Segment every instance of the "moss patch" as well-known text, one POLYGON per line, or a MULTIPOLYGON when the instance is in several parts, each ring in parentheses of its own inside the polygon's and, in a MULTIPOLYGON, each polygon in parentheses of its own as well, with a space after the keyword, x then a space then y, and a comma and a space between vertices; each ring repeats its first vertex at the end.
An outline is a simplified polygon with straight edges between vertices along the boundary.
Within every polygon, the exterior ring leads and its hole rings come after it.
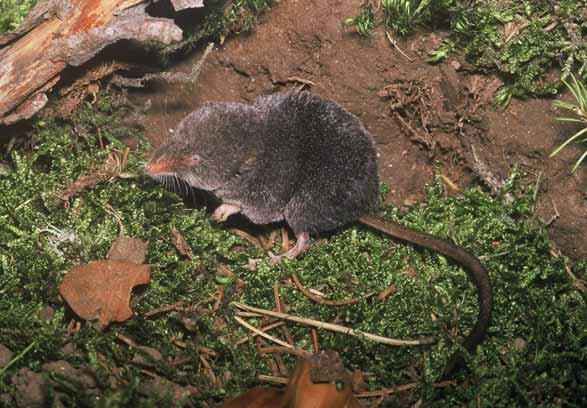
MULTIPOLYGON (((439 182, 430 187, 426 201, 405 213, 386 207, 386 217, 451 240, 480 255, 491 274, 495 290, 495 310, 488 340, 471 359, 472 370, 465 382, 439 392, 432 387, 454 347, 452 329, 456 324, 460 333, 467 332, 475 321, 476 295, 462 270, 434 253, 399 244, 357 225, 342 229, 298 259, 273 267, 263 252, 210 220, 204 211, 186 208, 179 197, 141 175, 145 144, 130 155, 124 177, 83 191, 66 209, 55 205, 55 196, 65 184, 104 158, 107 150, 99 148, 98 133, 112 147, 123 147, 118 138, 132 131, 118 124, 125 110, 114 106, 107 95, 102 95, 96 108, 85 107, 71 124, 49 121, 39 122, 31 135, 32 146, 17 148, 4 158, 0 179, 0 342, 17 354, 33 344, 31 348, 0 375, 0 389, 8 400, 16 391, 11 379, 23 366, 38 372, 47 361, 62 360, 90 370, 97 380, 97 393, 109 406, 158 405, 170 395, 157 397, 145 391, 154 375, 184 386, 192 383, 202 393, 185 404, 197 405, 202 401, 217 401, 258 383, 256 374, 271 374, 268 358, 257 354, 252 340, 239 347, 234 343, 248 333, 235 322, 231 300, 269 309, 274 307, 273 284, 278 281, 287 312, 324 321, 336 320, 354 328, 390 337, 409 338, 432 335, 439 340, 434 346, 417 348, 394 348, 325 332, 319 332, 320 347, 338 350, 348 368, 361 368, 371 389, 412 382, 414 373, 424 381, 418 389, 392 399, 398 404, 422 398, 430 404, 441 406, 469 404, 479 398, 484 406, 582 406, 587 404, 587 310, 585 298, 571 286, 565 266, 585 275, 587 261, 568 266, 565 258, 553 256, 545 230, 532 220, 533 196, 515 188, 515 174, 507 188, 516 198, 512 204, 474 188, 457 197, 446 197, 439 182), (104 257, 120 230, 112 209, 120 216, 127 235, 149 241, 147 262, 153 265, 151 284, 137 297, 132 309, 139 315, 102 333, 84 324, 78 332, 68 333, 69 312, 57 296, 57 287, 68 267, 104 257), (343 299, 396 285, 397 291, 378 304, 367 300, 343 308, 315 305, 286 280, 294 271, 307 287, 317 288, 333 299, 343 299), (121 335, 160 351, 164 359, 145 369, 131 362, 136 352, 118 339, 121 335), (179 254, 171 240, 171 227, 181 232, 196 255, 191 261, 179 254), (185 310, 161 313, 148 318, 141 317, 143 312, 181 301, 185 310), (219 382, 212 383, 197 353, 204 348, 214 351, 208 361, 219 382), (216 272, 219 263, 225 264, 235 275, 229 279, 216 272), (222 285, 225 293, 217 311, 213 311, 214 298, 222 285), (55 313, 47 320, 40 317, 40 311, 49 305, 55 313), (249 266, 250 258, 259 260, 255 272, 249 266), (180 359, 185 362, 177 366, 168 363, 180 359)), ((59 399, 68 406, 97 404, 85 388, 73 380, 63 379, 47 384, 46 401, 59 399)), ((290 330, 299 347, 312 350, 308 328, 291 324, 290 330)))
POLYGON ((385 28, 401 35, 408 35, 423 26, 435 29, 447 30, 447 36, 438 48, 431 52, 431 61, 436 62, 446 57, 451 52, 457 52, 481 71, 497 72, 504 80, 506 85, 496 94, 497 102, 506 106, 512 97, 522 97, 553 94, 561 87, 560 77, 565 79, 573 69, 577 69, 582 79, 587 79, 587 49, 585 45, 584 33, 587 26, 587 7, 584 3, 573 0, 554 1, 544 0, 476 0, 472 1, 450 0, 378 0, 364 2, 357 17, 346 20, 347 24, 355 25, 359 33, 364 34, 378 22, 385 28), (375 10, 379 13, 365 14, 365 10, 375 10), (368 22, 364 21, 367 15, 371 16, 368 22), (555 75, 550 75, 554 69, 555 75))

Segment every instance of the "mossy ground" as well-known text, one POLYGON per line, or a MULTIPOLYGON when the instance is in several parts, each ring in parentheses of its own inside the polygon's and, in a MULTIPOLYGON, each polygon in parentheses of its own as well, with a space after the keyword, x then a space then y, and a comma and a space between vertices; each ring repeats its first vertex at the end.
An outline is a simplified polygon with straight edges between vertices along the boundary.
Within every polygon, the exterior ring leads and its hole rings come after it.
MULTIPOLYGON (((46 361, 65 360, 77 367, 89 367, 95 374, 100 390, 100 403, 76 382, 66 378, 46 391, 49 405, 58 396, 64 406, 156 406, 163 402, 140 389, 151 377, 131 362, 134 352, 116 337, 119 333, 142 345, 158 349, 167 358, 188 359, 178 368, 159 361, 150 372, 182 385, 194 384, 203 394, 189 403, 199 406, 205 401, 218 401, 258 383, 255 375, 271 373, 267 358, 259 355, 251 341, 241 348, 233 343, 248 333, 235 322, 231 300, 269 309, 274 307, 273 283, 282 282, 280 293, 289 313, 326 321, 337 320, 353 328, 402 339, 433 335, 439 340, 433 347, 393 348, 326 332, 319 332, 320 347, 338 350, 348 368, 361 368, 371 390, 421 380, 421 387, 388 403, 399 405, 422 398, 429 406, 477 405, 492 407, 531 406, 587 406, 587 308, 585 295, 573 288, 565 267, 585 277, 587 261, 572 263, 554 253, 543 227, 533 220, 533 192, 517 188, 516 173, 503 193, 510 192, 516 198, 512 204, 502 195, 496 198, 475 187, 458 196, 447 196, 440 182, 430 187, 426 201, 404 213, 385 207, 386 217, 456 242, 480 256, 490 272, 495 290, 495 311, 488 339, 471 359, 471 372, 456 386, 439 392, 432 387, 454 347, 450 329, 456 325, 465 334, 475 320, 476 295, 463 271, 436 254, 397 243, 356 225, 339 230, 299 259, 273 267, 264 252, 211 221, 204 210, 186 208, 182 199, 143 176, 141 168, 147 146, 143 143, 130 155, 124 177, 87 189, 71 200, 67 209, 55 205, 55 198, 64 186, 107 156, 97 140, 98 133, 110 147, 125 148, 119 140, 131 133, 140 138, 140 132, 120 126, 120 120, 127 112, 106 94, 100 94, 97 105, 84 107, 71 121, 42 120, 10 153, 3 150, 0 165, 0 342, 19 356, 8 369, 0 371, 0 394, 14 395, 13 375, 24 366, 37 372, 46 361), (71 314, 59 298, 57 287, 69 266, 105 257, 120 228, 112 210, 120 216, 127 236, 149 240, 147 262, 153 265, 151 283, 138 294, 132 308, 138 315, 101 333, 87 325, 70 334, 66 327, 71 314), (397 291, 380 303, 364 300, 350 307, 317 306, 285 281, 294 271, 307 287, 316 288, 339 300, 396 285, 397 291), (207 347, 217 354, 210 362, 216 376, 224 378, 222 387, 211 386, 197 356, 197 347, 207 347), (181 231, 196 257, 191 261, 180 255, 171 242, 171 227, 181 231), (170 312, 144 318, 142 313, 180 301, 194 308, 192 313, 170 312), (224 286, 223 302, 214 314, 210 300, 224 286), (215 272, 220 262, 236 274, 231 279, 215 272), (48 305, 54 310, 53 317, 45 321, 38 313, 48 305), (53 238, 57 232, 72 239, 59 242, 53 238), (249 259, 259 259, 255 272, 250 270, 249 259), (187 317, 196 323, 189 328, 181 321, 187 317), (186 343, 181 348, 172 339, 186 343), (238 278, 246 283, 240 289, 238 278)), ((252 24, 258 8, 269 4, 260 0, 232 2, 245 11, 222 12, 204 24, 210 35, 222 35, 229 21, 252 24)), ((309 328, 289 325, 298 347, 311 350, 309 328)))
POLYGON ((409 35, 422 26, 446 32, 445 38, 438 48, 431 53, 430 60, 436 62, 450 55, 460 56, 478 70, 484 72, 496 72, 506 83, 496 94, 496 103, 506 106, 513 96, 523 98, 531 96, 555 94, 561 87, 560 77, 566 78, 572 70, 577 70, 582 79, 587 79, 587 50, 584 39, 584 33, 587 26, 587 5, 584 1, 566 0, 370 0, 364 2, 356 17, 348 19, 345 23, 355 26, 358 32, 365 35, 380 22, 383 27, 399 35, 409 35))
MULTIPOLYGON (((203 393, 193 404, 225 398, 257 383, 256 374, 271 374, 266 358, 259 355, 251 341, 241 348, 233 343, 248 333, 235 322, 231 300, 269 309, 274 307, 273 284, 280 281, 287 312, 324 321, 338 320, 356 329, 392 337, 411 338, 432 335, 439 341, 431 347, 396 348, 320 331, 320 347, 338 350, 348 368, 361 368, 371 389, 411 382, 414 372, 423 383, 408 399, 423 399, 439 406, 468 404, 479 398, 483 406, 585 406, 587 391, 587 310, 585 297, 573 287, 565 270, 566 258, 553 256, 551 245, 543 228, 532 219, 532 193, 517 190, 514 174, 507 190, 516 197, 513 204, 473 187, 459 196, 446 196, 440 182, 430 187, 426 201, 404 213, 386 207, 386 216, 404 224, 452 240, 480 256, 491 274, 495 292, 495 312, 488 339, 472 359, 467 381, 439 393, 432 388, 454 346, 450 328, 456 325, 462 334, 472 326, 476 311, 476 295, 464 272, 438 255, 395 242, 358 226, 349 226, 329 236, 300 259, 272 267, 265 253, 218 225, 213 224, 203 209, 188 209, 180 198, 142 175, 145 144, 130 154, 124 177, 94 186, 72 199, 67 209, 55 205, 55 197, 66 183, 102 160, 108 152, 98 146, 97 133, 113 147, 120 145, 119 138, 135 131, 119 126, 118 119, 126 114, 123 108, 113 106, 110 97, 103 93, 94 107, 85 106, 70 123, 54 121, 38 122, 27 144, 3 156, 0 183, 0 342, 17 354, 32 344, 31 349, 0 375, 0 391, 14 393, 10 379, 21 366, 37 370, 46 361, 65 360, 76 366, 92 368, 98 377, 103 406, 153 405, 158 402, 138 391, 149 377, 130 362, 133 354, 116 336, 120 333, 141 345, 159 349, 166 358, 190 358, 179 369, 160 362, 151 371, 176 383, 196 385, 203 393), (150 241, 146 261, 153 265, 152 280, 133 307, 138 316, 100 332, 85 324, 79 332, 67 333, 67 308, 59 298, 57 288, 68 267, 104 257, 120 230, 112 209, 121 217, 126 235, 150 241), (380 303, 365 300, 347 307, 322 306, 312 302, 285 281, 294 271, 308 287, 317 288, 339 300, 396 285, 397 291, 380 303), (185 315, 179 312, 162 313, 149 318, 139 317, 143 312, 180 301, 194 307, 195 326, 189 330, 180 322, 185 315), (216 375, 226 379, 222 388, 210 386, 197 357, 197 347, 207 347, 217 353, 211 364, 216 375), (191 261, 179 254, 171 242, 171 227, 180 231, 193 249, 196 258, 191 261), (50 244, 51 233, 43 231, 52 227, 75 238, 68 242, 50 244), (212 300, 221 285, 226 290, 218 312, 212 313, 212 300), (217 264, 224 263, 235 275, 230 280, 216 273, 217 264), (39 318, 40 310, 52 306, 55 315, 48 321, 39 318), (256 271, 249 270, 249 259, 259 259, 256 271), (72 344, 78 353, 64 353, 65 344, 72 344), (183 341, 188 347, 178 347, 171 339, 183 341), (118 366, 117 382, 109 380, 118 366), (246 283, 239 289, 237 277, 246 283)), ((80 387, 66 381, 57 389, 66 406, 97 405, 80 387)), ((290 325, 298 347, 311 350, 311 338, 306 327, 290 325)), ((577 274, 585 276, 587 262, 570 265, 577 274)))

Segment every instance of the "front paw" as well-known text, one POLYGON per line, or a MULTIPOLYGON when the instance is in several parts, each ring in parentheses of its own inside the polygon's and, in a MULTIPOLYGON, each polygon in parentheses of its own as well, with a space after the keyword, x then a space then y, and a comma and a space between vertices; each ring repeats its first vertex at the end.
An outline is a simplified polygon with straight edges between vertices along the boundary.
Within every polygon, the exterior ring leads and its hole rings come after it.
POLYGON ((240 212, 240 207, 235 205, 227 204, 221 204, 214 212, 212 215, 212 219, 217 222, 225 222, 228 218, 228 217, 232 215, 240 212))

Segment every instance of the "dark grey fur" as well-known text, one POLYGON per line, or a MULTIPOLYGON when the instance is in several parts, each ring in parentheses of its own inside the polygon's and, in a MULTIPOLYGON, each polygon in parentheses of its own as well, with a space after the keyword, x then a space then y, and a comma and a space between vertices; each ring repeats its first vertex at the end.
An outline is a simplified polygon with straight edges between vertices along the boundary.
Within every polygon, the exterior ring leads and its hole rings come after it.
POLYGON ((357 118, 336 103, 307 92, 297 93, 290 92, 258 97, 252 105, 236 103, 209 103, 182 120, 171 140, 155 152, 152 161, 191 154, 199 155, 200 163, 193 167, 176 168, 175 175, 195 187, 212 192, 225 203, 239 205, 242 213, 254 223, 263 224, 285 219, 295 233, 324 231, 333 229, 354 221, 374 208, 378 195, 378 181, 376 155, 371 136, 357 118))

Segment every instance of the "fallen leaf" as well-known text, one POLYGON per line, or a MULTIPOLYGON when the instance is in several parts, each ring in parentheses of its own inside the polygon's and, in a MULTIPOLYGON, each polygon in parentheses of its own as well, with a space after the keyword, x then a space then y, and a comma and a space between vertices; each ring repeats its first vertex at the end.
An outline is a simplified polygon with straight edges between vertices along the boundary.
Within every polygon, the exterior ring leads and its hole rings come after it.
POLYGON ((320 352, 307 359, 299 360, 293 372, 290 376, 288 384, 284 391, 275 388, 263 387, 256 387, 235 399, 224 403, 220 408, 263 408, 267 407, 282 408, 361 408, 356 398, 352 394, 352 379, 350 375, 342 365, 338 356, 335 352, 320 352), (314 383, 311 378, 330 381, 325 383, 314 383))
POLYGON ((224 403, 218 408, 263 408, 267 407, 282 408, 286 408, 282 403, 284 391, 276 388, 266 387, 254 387, 244 394, 230 401, 224 403))
POLYGON ((147 243, 138 239, 121 236, 114 241, 107 256, 108 259, 113 260, 128 261, 137 264, 142 264, 145 259, 147 243))
POLYGON ((59 287, 59 291, 61 295, 76 314, 81 318, 87 320, 98 320, 99 328, 103 329, 112 321, 121 322, 130 318, 132 314, 129 304, 131 291, 134 286, 146 284, 150 282, 150 265, 140 265, 130 262, 115 260, 100 260, 73 267, 65 276, 59 287))
POLYGON ((181 254, 187 257, 191 260, 193 260, 194 256, 191 248, 183 236, 174 226, 171 230, 172 238, 172 242, 173 244, 179 252, 181 254))
POLYGON ((126 163, 128 152, 119 152, 111 151, 108 155, 104 162, 92 169, 80 175, 75 181, 68 184, 63 192, 58 195, 58 203, 61 202, 66 209, 69 205, 69 199, 77 195, 82 190, 86 188, 92 187, 101 182, 116 178, 122 171, 126 163))

